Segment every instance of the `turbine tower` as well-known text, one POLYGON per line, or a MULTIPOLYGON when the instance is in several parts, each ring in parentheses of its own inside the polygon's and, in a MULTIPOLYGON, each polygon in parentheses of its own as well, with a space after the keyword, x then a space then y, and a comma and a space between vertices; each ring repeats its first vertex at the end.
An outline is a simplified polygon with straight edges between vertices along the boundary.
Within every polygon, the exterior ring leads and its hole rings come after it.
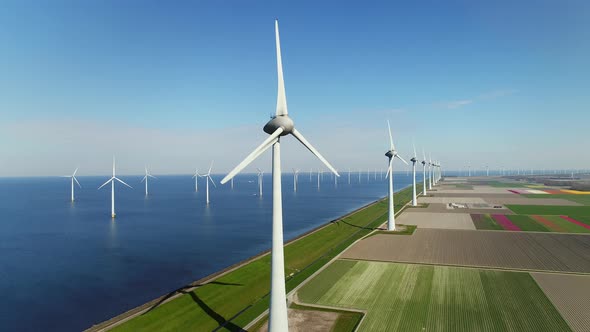
POLYGON ((201 177, 205 177, 206 181, 206 204, 208 205, 210 201, 209 198, 209 181, 216 187, 215 183, 212 179, 211 177, 211 173, 213 162, 213 160, 210 165, 210 167, 207 173, 203 175, 201 175, 201 177))
POLYGON ((111 217, 114 218, 116 217, 115 208, 115 180, 119 181, 121 183, 130 188, 132 188, 132 187, 123 181, 116 177, 115 172, 115 157, 113 157, 113 162, 112 177, 106 182, 97 189, 100 189, 106 185, 106 184, 111 183, 111 198, 112 202, 111 207, 111 217))
POLYGON ((427 195, 426 180, 426 165, 427 163, 424 150, 423 148, 423 159, 421 163, 422 163, 423 167, 423 194, 424 196, 427 195))
POLYGON ((198 177, 202 176, 198 173, 198 169, 196 169, 195 171, 195 175, 194 173, 193 178, 195 178, 195 192, 198 192, 198 177))
POLYGON ((417 206, 416 189, 416 164, 417 160, 416 153, 415 145, 413 145, 413 152, 414 152, 413 156, 410 160, 412 161, 412 169, 413 187, 412 206, 417 206))
POLYGON ((142 179, 141 182, 144 182, 145 180, 145 196, 148 196, 148 178, 150 178, 150 177, 155 179, 156 177, 148 173, 147 166, 145 168, 145 175, 142 179))
POLYGON ((276 51, 277 56, 278 90, 276 114, 264 127, 264 131, 270 136, 249 155, 221 181, 225 183, 272 146, 273 208, 271 262, 271 289, 268 331, 273 332, 279 332, 288 331, 287 305, 284 270, 283 235, 283 223, 281 177, 280 137, 291 134, 334 173, 339 176, 335 170, 324 158, 304 137, 295 127, 292 119, 288 116, 280 48, 278 21, 275 21, 276 51))
POLYGON ((263 176, 264 172, 259 168, 257 168, 258 172, 258 182, 259 192, 259 196, 262 197, 263 191, 263 176))
POLYGON ((75 176, 77 172, 78 168, 76 168, 72 175, 66 175, 61 177, 70 178, 71 180, 71 200, 73 203, 75 199, 74 192, 74 181, 81 189, 81 186, 75 176))
POLYGON ((294 192, 298 191, 297 190, 297 185, 299 169, 297 169, 293 168, 294 187, 294 192))
POLYGON ((388 214, 388 231, 395 231, 394 208, 393 183, 393 172, 392 163, 394 158, 397 158, 404 162, 407 166, 409 164, 396 152, 392 137, 390 125, 389 121, 387 121, 389 134, 390 144, 390 149, 384 154, 389 158, 388 165, 388 169, 387 176, 389 176, 389 196, 388 201, 389 205, 388 214))
POLYGON ((428 180, 429 184, 428 183, 429 190, 432 190, 432 167, 433 165, 431 155, 429 152, 429 159, 428 163, 429 167, 427 168, 429 168, 428 172, 429 172, 428 176, 428 180))
POLYGON ((348 183, 350 186, 351 182, 351 170, 349 167, 348 172, 348 183))

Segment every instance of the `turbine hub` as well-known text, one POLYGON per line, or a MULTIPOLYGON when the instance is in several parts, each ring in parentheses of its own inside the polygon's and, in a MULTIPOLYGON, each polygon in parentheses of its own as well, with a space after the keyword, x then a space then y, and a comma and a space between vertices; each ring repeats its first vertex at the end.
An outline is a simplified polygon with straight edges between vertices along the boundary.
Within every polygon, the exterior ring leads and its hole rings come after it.
POLYGON ((294 124, 293 120, 288 117, 288 115, 280 115, 272 118, 263 128, 264 132, 270 135, 274 133, 278 128, 283 128, 283 132, 279 136, 284 136, 290 134, 294 128, 294 124))
POLYGON ((386 152, 385 155, 386 156, 389 158, 393 158, 395 156, 396 152, 395 150, 390 150, 386 152))
POLYGON ((417 159, 414 157, 410 159, 413 163, 417 162, 417 159))

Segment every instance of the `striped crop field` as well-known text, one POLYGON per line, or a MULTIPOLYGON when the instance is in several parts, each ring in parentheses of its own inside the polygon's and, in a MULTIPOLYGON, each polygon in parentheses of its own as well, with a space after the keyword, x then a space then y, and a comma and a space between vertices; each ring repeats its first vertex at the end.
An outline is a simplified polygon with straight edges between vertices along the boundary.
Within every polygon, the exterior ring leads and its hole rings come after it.
POLYGON ((302 302, 338 307, 368 310, 365 319, 359 327, 359 331, 561 331, 571 331, 567 324, 534 280, 529 273, 436 266, 344 260, 338 260, 303 287, 298 294, 302 302))
POLYGON ((548 205, 506 205, 506 207, 513 211, 515 214, 534 215, 573 215, 590 216, 590 206, 570 206, 548 205))
POLYGON ((496 222, 493 218, 491 218, 489 214, 471 214, 471 217, 476 229, 481 230, 503 230, 503 227, 496 222))
POLYGON ((521 231, 550 232, 575 233, 590 233, 590 217, 578 216, 573 217, 556 215, 502 215, 496 214, 492 215, 486 214, 471 214, 472 220, 477 230, 498 230, 521 231))

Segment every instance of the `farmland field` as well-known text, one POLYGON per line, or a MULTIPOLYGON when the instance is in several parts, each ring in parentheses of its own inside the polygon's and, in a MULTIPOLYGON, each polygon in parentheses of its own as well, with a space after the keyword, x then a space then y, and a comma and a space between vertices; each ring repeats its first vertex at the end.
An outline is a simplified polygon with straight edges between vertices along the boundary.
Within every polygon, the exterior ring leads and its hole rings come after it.
POLYGON ((412 236, 398 236, 394 238, 388 235, 378 234, 360 241, 343 253, 341 257, 348 259, 389 262, 429 264, 459 266, 484 267, 523 270, 590 273, 590 236, 582 234, 566 234, 543 232, 486 231, 470 230, 455 230, 418 228, 412 236))
POLYGON ((517 214, 532 215, 575 215, 590 216, 590 206, 577 206, 537 205, 506 205, 506 207, 513 211, 513 212, 517 214))
POLYGON ((502 226, 499 225, 495 220, 491 218, 489 214, 471 214, 472 219, 476 229, 480 230, 503 230, 502 226))
POLYGON ((338 260, 299 290, 299 299, 304 302, 337 307, 362 309, 368 312, 358 331, 540 331, 570 331, 569 327, 533 279, 528 273, 390 263, 360 261, 338 260))
POLYGON ((590 206, 590 195, 586 195, 566 194, 554 194, 550 195, 536 194, 524 194, 521 196, 524 196, 530 198, 558 198, 565 199, 585 205, 590 206))

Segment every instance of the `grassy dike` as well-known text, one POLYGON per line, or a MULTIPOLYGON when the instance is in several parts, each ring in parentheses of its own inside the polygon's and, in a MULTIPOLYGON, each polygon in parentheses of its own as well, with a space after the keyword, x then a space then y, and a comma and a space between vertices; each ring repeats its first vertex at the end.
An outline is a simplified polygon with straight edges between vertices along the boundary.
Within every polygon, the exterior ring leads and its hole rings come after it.
MULTIPOLYGON (((112 328, 117 331, 135 331, 218 330, 239 331, 268 308, 270 285, 270 255, 265 254, 196 288, 187 288, 179 290, 180 295, 167 302, 157 305, 151 305, 148 310, 112 328)), ((355 241, 365 236, 386 221, 387 205, 386 200, 380 200, 316 230, 289 243, 285 247, 286 289, 290 291, 327 263, 355 241)), ((403 206, 411 200, 412 189, 409 187, 395 194, 396 211, 400 211, 403 206)), ((126 319, 125 314, 110 321, 112 323, 126 319)), ((102 324, 92 329, 108 328, 108 324, 102 324)))

